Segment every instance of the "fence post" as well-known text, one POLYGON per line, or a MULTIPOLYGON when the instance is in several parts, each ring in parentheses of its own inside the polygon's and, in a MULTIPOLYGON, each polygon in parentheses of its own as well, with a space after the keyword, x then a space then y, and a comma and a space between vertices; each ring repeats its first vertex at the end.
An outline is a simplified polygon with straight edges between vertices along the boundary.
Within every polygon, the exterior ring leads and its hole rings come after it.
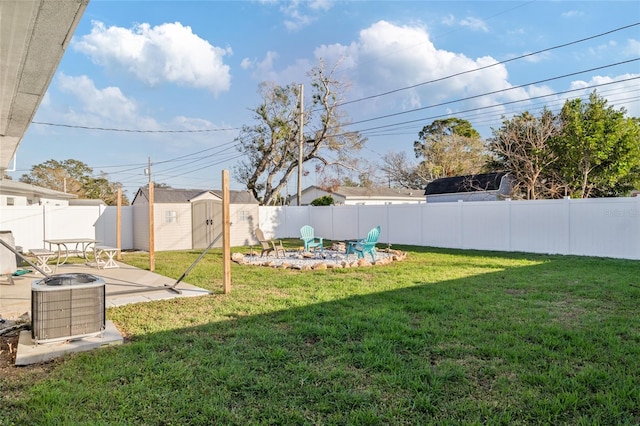
POLYGON ((504 200, 507 204, 507 239, 508 237, 507 243, 507 247, 509 252, 513 251, 512 250, 512 243, 511 245, 512 237, 512 209, 511 198, 507 198, 504 200))
POLYGON ((459 229, 459 247, 460 249, 464 249, 464 229, 463 208, 464 202, 463 200, 459 200, 457 201, 458 205, 458 211, 460 224, 459 229))
POLYGON ((565 211, 566 219, 565 217, 566 223, 566 234, 565 238, 567 239, 567 245, 566 245, 568 253, 566 254, 574 254, 571 238, 571 218, 572 214, 570 197, 566 195, 563 199, 565 203, 565 211))

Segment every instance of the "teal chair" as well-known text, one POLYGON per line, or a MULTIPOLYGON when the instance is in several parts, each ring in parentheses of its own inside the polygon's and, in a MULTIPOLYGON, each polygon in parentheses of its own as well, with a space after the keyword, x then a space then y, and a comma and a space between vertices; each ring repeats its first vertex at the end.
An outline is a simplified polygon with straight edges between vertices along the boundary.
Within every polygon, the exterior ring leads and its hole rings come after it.
POLYGON ((350 253, 354 253, 360 258, 364 258, 365 253, 369 253, 373 261, 375 262, 376 248, 376 244, 379 238, 381 230, 380 226, 378 226, 370 230, 365 239, 354 241, 349 242, 347 248, 346 253, 347 259, 350 253))
POLYGON ((323 237, 315 237, 314 232, 314 228, 308 225, 304 225, 300 230, 301 238, 304 244, 304 250, 309 253, 313 249, 315 250, 319 248, 322 254, 323 252, 323 237))

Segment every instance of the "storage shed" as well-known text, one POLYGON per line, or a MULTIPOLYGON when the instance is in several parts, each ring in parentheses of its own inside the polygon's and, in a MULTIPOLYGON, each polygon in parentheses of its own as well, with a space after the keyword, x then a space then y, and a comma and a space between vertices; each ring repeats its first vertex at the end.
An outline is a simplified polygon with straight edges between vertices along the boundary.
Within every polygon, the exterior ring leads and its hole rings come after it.
POLYGON ((503 200, 510 197, 512 186, 512 179, 508 172, 493 172, 493 173, 459 176, 436 179, 428 184, 425 189, 426 200, 428 203, 437 202, 478 201, 490 201, 503 200))
MULTIPOLYGON (((222 232, 222 190, 154 188, 154 235, 155 251, 198 249, 206 248, 222 232)), ((249 191, 230 191, 230 246, 257 244, 252 230, 258 225, 258 203, 249 191)), ((149 201, 148 186, 138 190, 133 200, 133 244, 135 249, 149 250, 149 201)), ((222 239, 214 243, 214 247, 222 247, 222 239)))

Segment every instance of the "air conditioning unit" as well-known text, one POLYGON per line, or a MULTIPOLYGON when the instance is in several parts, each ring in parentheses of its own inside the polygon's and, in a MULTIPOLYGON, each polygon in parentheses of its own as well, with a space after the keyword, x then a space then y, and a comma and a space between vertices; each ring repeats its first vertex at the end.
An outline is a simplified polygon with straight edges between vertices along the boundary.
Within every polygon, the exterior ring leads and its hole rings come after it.
POLYGON ((90 274, 76 273, 54 275, 32 283, 32 338, 35 344, 78 339, 102 335, 105 329, 105 281, 101 278, 90 274))

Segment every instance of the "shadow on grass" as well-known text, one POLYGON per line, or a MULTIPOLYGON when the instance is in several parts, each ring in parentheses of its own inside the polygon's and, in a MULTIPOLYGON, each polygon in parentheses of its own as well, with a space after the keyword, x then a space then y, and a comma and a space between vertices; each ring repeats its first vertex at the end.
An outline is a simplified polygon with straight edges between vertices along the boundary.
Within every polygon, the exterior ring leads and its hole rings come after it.
POLYGON ((141 320, 160 321, 168 328, 173 320, 178 328, 136 335, 124 346, 71 356, 50 377, 8 400, 7 423, 46 419, 45 423, 76 424, 329 424, 536 423, 635 424, 640 420, 639 359, 640 351, 636 262, 509 254, 508 259, 529 261, 505 266, 504 258, 485 252, 470 253, 445 250, 424 250, 436 256, 414 260, 420 269, 384 267, 380 275, 391 275, 381 282, 368 270, 343 271, 324 280, 274 281, 274 273, 259 275, 272 282, 251 285, 259 287, 252 305, 281 306, 272 312, 254 314, 246 301, 218 295, 202 298, 136 306, 141 320), (468 276, 431 282, 429 268, 451 268, 451 262, 438 257, 450 254, 461 257, 452 267, 471 268, 468 276), (210 317, 207 325, 187 326, 191 318, 196 323, 210 317), (304 299, 291 298, 291 288, 306 295, 304 299), (355 294, 344 287, 355 286, 361 294, 355 294))

